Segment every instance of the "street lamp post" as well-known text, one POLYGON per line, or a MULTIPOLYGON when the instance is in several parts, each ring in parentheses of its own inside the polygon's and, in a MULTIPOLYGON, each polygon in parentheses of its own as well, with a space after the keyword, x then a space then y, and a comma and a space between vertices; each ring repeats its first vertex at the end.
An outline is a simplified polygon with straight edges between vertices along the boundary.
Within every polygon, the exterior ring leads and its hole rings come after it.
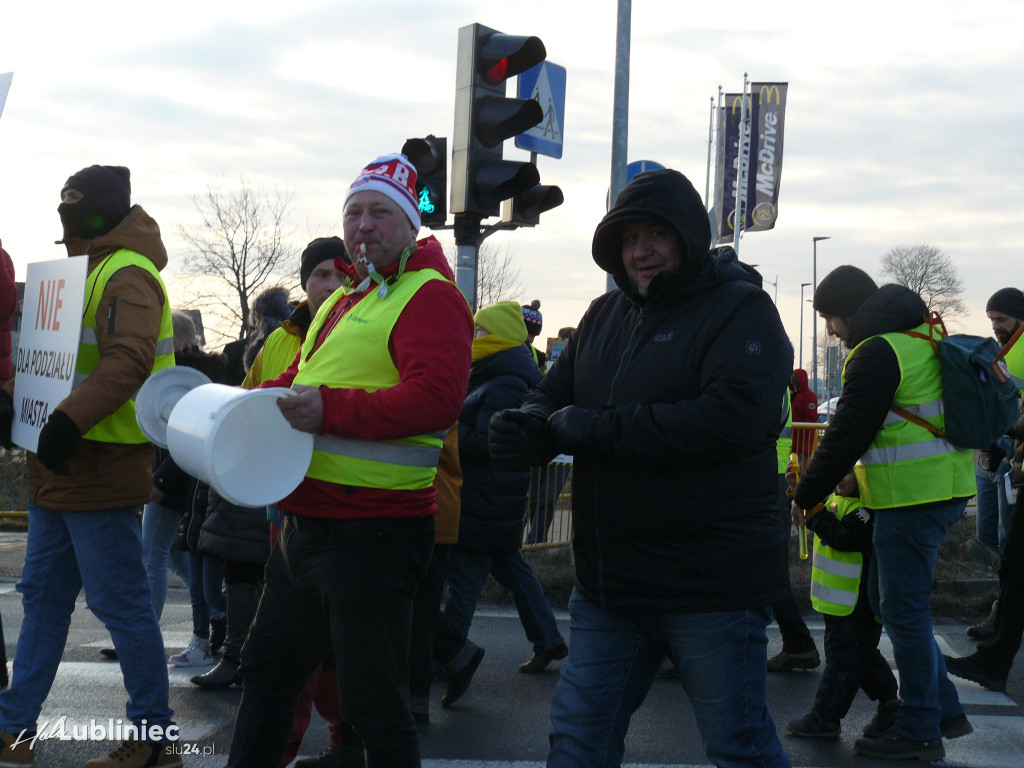
MULTIPOLYGON (((814 382, 813 388, 816 394, 818 389, 817 362, 817 313, 812 311, 813 323, 812 372, 814 382)), ((813 287, 812 297, 817 288, 816 267, 816 246, 818 241, 830 239, 830 236, 815 236, 812 238, 813 246, 813 287)))
POLYGON ((800 312, 800 320, 799 324, 800 328, 799 335, 799 369, 803 369, 803 343, 804 339, 803 335, 804 329, 803 331, 804 310, 803 306, 804 302, 804 290, 806 287, 811 285, 811 283, 801 283, 800 312))

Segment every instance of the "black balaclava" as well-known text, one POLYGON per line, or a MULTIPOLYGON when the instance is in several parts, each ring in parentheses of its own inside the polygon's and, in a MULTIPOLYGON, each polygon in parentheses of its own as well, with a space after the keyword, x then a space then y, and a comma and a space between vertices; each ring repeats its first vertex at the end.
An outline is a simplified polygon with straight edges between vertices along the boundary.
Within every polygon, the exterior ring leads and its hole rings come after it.
POLYGON ((75 238, 91 240, 109 232, 123 220, 130 209, 130 171, 127 167, 94 165, 83 169, 69 177, 61 191, 61 198, 69 190, 76 190, 82 194, 82 198, 74 202, 61 202, 57 209, 62 223, 64 240, 75 238))

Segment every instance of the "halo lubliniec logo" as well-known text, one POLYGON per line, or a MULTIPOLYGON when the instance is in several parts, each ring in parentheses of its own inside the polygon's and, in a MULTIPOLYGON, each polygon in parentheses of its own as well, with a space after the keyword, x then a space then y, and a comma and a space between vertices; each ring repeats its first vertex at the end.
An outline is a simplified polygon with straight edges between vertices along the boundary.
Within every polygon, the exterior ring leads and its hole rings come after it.
POLYGON ((12 747, 24 743, 30 743, 33 749, 38 741, 47 740, 74 741, 120 741, 134 740, 156 742, 177 742, 180 737, 179 727, 173 724, 167 727, 149 723, 144 719, 138 724, 111 718, 105 721, 69 722, 65 715, 54 721, 42 721, 34 732, 26 730, 22 730, 12 747))

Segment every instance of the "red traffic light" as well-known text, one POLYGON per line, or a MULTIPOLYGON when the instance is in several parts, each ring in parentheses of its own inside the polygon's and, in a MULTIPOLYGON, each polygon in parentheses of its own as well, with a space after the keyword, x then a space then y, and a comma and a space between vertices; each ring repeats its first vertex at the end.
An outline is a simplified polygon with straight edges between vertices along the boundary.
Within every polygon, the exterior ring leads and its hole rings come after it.
POLYGON ((546 49, 540 38, 533 36, 517 36, 494 32, 487 34, 487 28, 477 25, 481 32, 477 60, 481 66, 480 74, 490 85, 496 85, 513 76, 520 74, 545 60, 546 56, 546 49))

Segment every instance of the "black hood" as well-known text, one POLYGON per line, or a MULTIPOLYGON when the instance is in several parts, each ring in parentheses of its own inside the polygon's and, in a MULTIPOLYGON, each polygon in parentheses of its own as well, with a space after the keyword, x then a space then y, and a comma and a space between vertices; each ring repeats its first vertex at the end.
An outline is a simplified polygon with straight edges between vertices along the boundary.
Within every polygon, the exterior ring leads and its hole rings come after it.
POLYGON ((621 254, 621 228, 626 221, 655 218, 666 222, 677 232, 684 253, 680 272, 699 272, 710 259, 711 230, 707 212, 700 196, 686 177, 678 171, 667 169, 646 172, 638 175, 620 192, 612 208, 600 222, 595 232, 592 247, 593 257, 598 266, 615 277, 625 279, 626 275, 621 254))
POLYGON ((851 348, 870 337, 885 333, 909 330, 923 323, 928 311, 926 304, 917 293, 904 286, 893 284, 888 284, 883 286, 865 300, 854 315, 849 319, 850 343, 851 348))

